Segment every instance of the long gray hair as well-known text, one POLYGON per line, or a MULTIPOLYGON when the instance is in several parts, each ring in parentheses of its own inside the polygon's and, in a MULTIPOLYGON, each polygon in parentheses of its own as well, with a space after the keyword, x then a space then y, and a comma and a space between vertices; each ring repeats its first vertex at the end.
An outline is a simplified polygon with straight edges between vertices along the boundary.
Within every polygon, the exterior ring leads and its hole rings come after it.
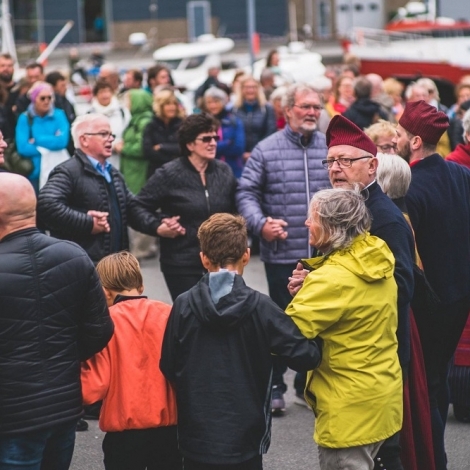
POLYGON ((369 211, 365 205, 364 198, 358 190, 340 189, 325 189, 317 192, 312 198, 309 207, 309 218, 311 218, 315 212, 318 216, 322 235, 322 252, 328 254, 334 251, 341 250, 348 248, 356 237, 369 231, 371 226, 371 217, 369 211))

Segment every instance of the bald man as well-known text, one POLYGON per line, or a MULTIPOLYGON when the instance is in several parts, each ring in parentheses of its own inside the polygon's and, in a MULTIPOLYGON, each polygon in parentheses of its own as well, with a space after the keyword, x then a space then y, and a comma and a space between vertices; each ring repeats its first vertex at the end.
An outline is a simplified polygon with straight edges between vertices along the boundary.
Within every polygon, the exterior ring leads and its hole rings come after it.
POLYGON ((82 413, 82 401, 80 381, 80 363, 104 348, 113 334, 113 326, 99 280, 93 264, 83 249, 73 243, 49 237, 39 232, 36 227, 36 199, 33 187, 25 177, 9 173, 0 173, 0 297, 0 470, 51 468, 65 470, 69 468, 74 446, 76 424, 82 413))

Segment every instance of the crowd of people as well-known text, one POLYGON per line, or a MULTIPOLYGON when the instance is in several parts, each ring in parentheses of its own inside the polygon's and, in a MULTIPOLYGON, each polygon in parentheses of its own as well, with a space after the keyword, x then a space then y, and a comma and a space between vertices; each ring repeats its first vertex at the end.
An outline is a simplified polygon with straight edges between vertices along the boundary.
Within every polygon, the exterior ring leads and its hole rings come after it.
POLYGON ((126 72, 121 83, 117 68, 106 62, 99 70, 88 111, 78 117, 67 94, 67 78, 57 70, 45 75, 41 64, 28 64, 25 78, 15 84, 13 62, 9 54, 0 54, 0 320, 0 469, 69 469, 77 430, 87 429, 81 406, 97 416, 104 432, 104 467, 109 470, 182 469, 203 470, 259 470, 270 443, 271 416, 281 416, 286 410, 284 374, 289 366, 297 372, 294 383, 296 403, 315 412, 315 439, 321 470, 446 470, 445 427, 450 402, 459 421, 470 422, 470 320, 470 78, 465 76, 456 88, 456 103, 446 109, 432 80, 424 77, 408 85, 374 74, 362 76, 357 62, 328 68, 325 76, 308 83, 277 84, 282 71, 274 50, 259 81, 241 71, 231 84, 222 83, 214 66, 190 103, 173 84, 170 70, 162 65, 126 72), (173 306, 145 298, 139 260, 158 255, 173 306), (269 297, 246 286, 241 275, 253 252, 258 252, 265 268, 269 297))

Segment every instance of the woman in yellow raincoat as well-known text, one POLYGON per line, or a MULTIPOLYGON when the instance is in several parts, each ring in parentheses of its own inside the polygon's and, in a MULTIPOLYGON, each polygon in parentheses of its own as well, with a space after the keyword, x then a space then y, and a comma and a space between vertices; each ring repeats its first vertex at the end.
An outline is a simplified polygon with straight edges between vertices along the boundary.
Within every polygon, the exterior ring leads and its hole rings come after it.
POLYGON ((395 260, 385 241, 369 234, 371 219, 360 193, 352 190, 331 189, 317 192, 312 199, 306 224, 310 233, 310 244, 318 248, 325 256, 302 261, 310 271, 301 289, 286 310, 306 337, 323 339, 323 357, 320 367, 308 375, 305 397, 316 417, 314 438, 319 447, 320 466, 322 470, 368 470, 374 467, 373 459, 385 439, 399 431, 402 424, 402 379, 397 353, 397 287, 393 275, 395 260))

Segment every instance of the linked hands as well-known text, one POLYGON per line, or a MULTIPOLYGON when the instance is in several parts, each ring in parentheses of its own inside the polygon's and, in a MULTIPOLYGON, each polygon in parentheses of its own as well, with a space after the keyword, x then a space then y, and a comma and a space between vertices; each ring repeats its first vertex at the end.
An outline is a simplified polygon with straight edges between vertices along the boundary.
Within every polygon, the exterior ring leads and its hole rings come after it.
POLYGON ((175 216, 170 218, 163 218, 161 225, 157 229, 157 235, 167 238, 175 238, 179 236, 183 236, 186 234, 186 230, 179 222, 180 216, 175 216))
POLYGON ((105 233, 110 232, 110 226, 107 218, 109 214, 108 212, 104 212, 92 210, 90 210, 86 213, 93 218, 93 226, 91 234, 93 235, 101 233, 105 233))
POLYGON ((296 267, 293 271, 292 276, 288 278, 289 282, 287 286, 289 292, 293 297, 300 290, 307 275, 310 272, 302 267, 304 266, 299 262, 296 267))
POLYGON ((266 221, 261 231, 261 235, 266 241, 270 242, 276 240, 284 240, 288 237, 288 232, 283 229, 288 226, 287 222, 281 219, 274 219, 271 217, 267 217, 266 221))

